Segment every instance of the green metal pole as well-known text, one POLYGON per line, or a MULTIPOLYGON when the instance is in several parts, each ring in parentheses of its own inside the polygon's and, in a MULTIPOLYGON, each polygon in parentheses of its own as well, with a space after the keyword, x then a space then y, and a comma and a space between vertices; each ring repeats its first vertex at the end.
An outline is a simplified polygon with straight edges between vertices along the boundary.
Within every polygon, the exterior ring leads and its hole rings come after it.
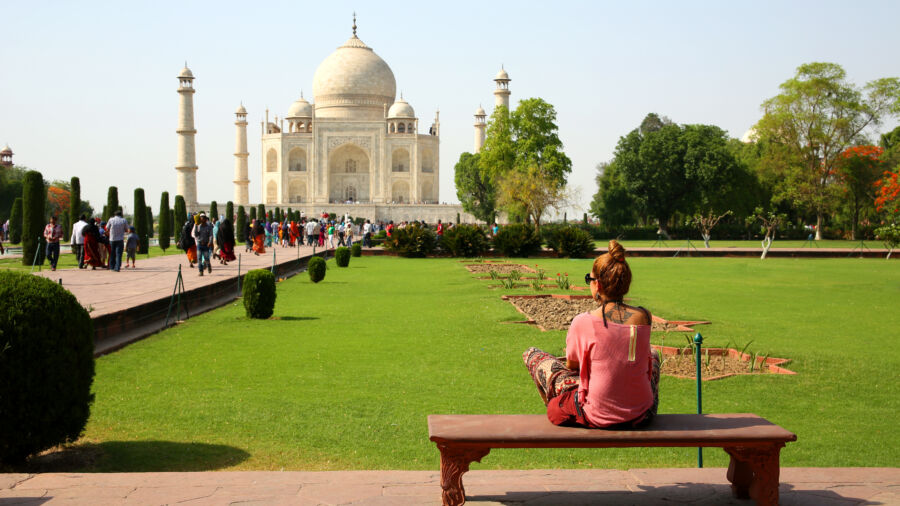
POLYGON ((273 247, 272 251, 273 253, 273 260, 271 270, 272 273, 275 274, 276 266, 276 251, 273 247))
POLYGON ((242 294, 241 293, 241 255, 239 252, 238 261, 239 262, 238 267, 237 279, 238 295, 242 294))
MULTIPOLYGON (((701 347, 703 340, 701 333, 696 333, 693 340, 695 347, 694 355, 696 366, 696 380, 697 402, 697 413, 702 415, 702 397, 701 358, 701 347)), ((702 447, 698 447, 698 467, 703 469, 703 460, 702 447)))

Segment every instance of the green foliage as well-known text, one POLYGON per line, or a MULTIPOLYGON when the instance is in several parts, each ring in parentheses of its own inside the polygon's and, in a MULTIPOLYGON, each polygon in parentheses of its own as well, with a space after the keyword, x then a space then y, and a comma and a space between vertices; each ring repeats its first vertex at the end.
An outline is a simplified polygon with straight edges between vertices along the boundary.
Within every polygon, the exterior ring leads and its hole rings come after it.
POLYGON ((164 251, 170 247, 170 239, 172 232, 170 229, 171 224, 169 204, 169 193, 164 191, 161 195, 160 207, 158 219, 159 224, 158 233, 158 241, 160 248, 164 251))
POLYGON ((249 216, 251 222, 257 219, 257 212, 258 208, 256 207, 251 207, 249 216))
POLYGON ((23 273, 0 271, 0 347, 0 357, 0 463, 19 464, 27 457, 57 445, 77 440, 85 427, 93 398, 91 387, 94 375, 93 340, 93 326, 89 315, 70 292, 51 280, 23 273))
POLYGON ((563 151, 563 145, 558 136, 557 118, 555 108, 541 98, 529 98, 521 101, 511 116, 510 121, 516 154, 515 164, 516 168, 536 167, 559 187, 564 186, 567 176, 571 171, 571 161, 563 151))
POLYGON ((362 247, 360 243, 359 242, 355 242, 350 248, 352 257, 361 257, 362 255, 362 247))
POLYGON ((42 175, 36 171, 27 171, 23 181, 22 214, 22 265, 31 265, 35 260, 35 255, 37 252, 37 265, 44 264, 44 252, 40 246, 43 236, 46 191, 42 175))
POLYGON ((274 274, 268 269, 256 269, 248 272, 244 277, 242 288, 242 298, 247 318, 262 319, 268 319, 273 313, 274 307, 276 300, 277 294, 274 274))
POLYGON ((551 228, 545 235, 547 246, 556 252, 558 257, 583 258, 593 257, 594 249, 594 241, 590 234, 584 230, 576 226, 563 226, 551 228))
POLYGON ((452 256, 459 257, 476 257, 481 256, 490 249, 490 242, 484 230, 479 225, 465 224, 461 224, 445 230, 441 244, 441 248, 446 251, 452 256))
POLYGON ((237 237, 237 242, 242 243, 246 242, 247 238, 247 217, 243 204, 238 206, 236 221, 235 226, 235 230, 237 237))
POLYGON ((256 218, 262 221, 266 221, 267 220, 266 211, 265 205, 261 203, 257 205, 257 209, 256 218))
POLYGON ((176 194, 174 204, 174 221, 173 225, 175 242, 177 245, 181 240, 182 229, 187 220, 187 215, 185 202, 183 196, 176 194))
POLYGON ((14 200, 10 213, 10 219, 9 217, 10 225, 9 227, 10 243, 20 243, 22 239, 22 226, 23 220, 22 216, 23 210, 23 199, 19 197, 14 200))
POLYGON ((535 253, 540 250, 542 241, 539 234, 532 225, 525 224, 510 224, 500 228, 493 240, 493 248, 504 256, 511 257, 526 257, 535 253))
POLYGON ((318 283, 325 278, 326 270, 326 261, 321 257, 317 256, 313 256, 309 261, 307 265, 307 270, 310 280, 314 283, 318 283))
POLYGON ((437 244, 437 240, 435 232, 430 229, 415 224, 411 224, 403 228, 396 227, 393 229, 391 237, 387 238, 384 243, 384 247, 389 251, 394 252, 400 256, 411 258, 421 258, 433 253, 437 244))
POLYGON ((134 226, 139 238, 138 254, 147 254, 149 245, 147 212, 144 191, 141 187, 134 190, 134 226))
POLYGON ((900 242, 900 226, 895 223, 876 228, 875 231, 876 237, 884 243, 887 248, 891 250, 897 247, 900 242))
POLYGON ((108 189, 107 203, 104 209, 102 217, 102 221, 108 221, 111 216, 115 213, 119 206, 118 193, 117 187, 111 185, 108 189))
POLYGON ((335 262, 338 267, 348 267, 350 260, 351 253, 349 248, 341 246, 335 250, 335 262))
MULTIPOLYGON (((69 222, 70 226, 78 221, 81 213, 81 208, 82 200, 81 202, 80 179, 77 177, 72 177, 70 183, 70 199, 69 222)), ((64 236, 70 233, 70 229, 66 229, 64 232, 64 236)))
POLYGON ((557 287, 561 290, 568 290, 570 287, 570 282, 567 273, 557 273, 555 280, 557 287))
POLYGON ((146 206, 146 217, 148 233, 148 237, 154 237, 154 229, 153 225, 154 223, 152 210, 152 206, 146 206))
POLYGON ((226 204, 225 218, 234 223, 235 218, 234 213, 234 206, 232 201, 228 201, 226 204))
POLYGON ((213 218, 218 219, 219 213, 217 203, 216 201, 212 201, 210 205, 209 217, 212 222, 213 218))
POLYGON ((458 198, 464 210, 472 214, 476 219, 493 224, 496 212, 496 186, 490 172, 484 169, 480 164, 481 155, 463 152, 454 168, 454 180, 458 198))

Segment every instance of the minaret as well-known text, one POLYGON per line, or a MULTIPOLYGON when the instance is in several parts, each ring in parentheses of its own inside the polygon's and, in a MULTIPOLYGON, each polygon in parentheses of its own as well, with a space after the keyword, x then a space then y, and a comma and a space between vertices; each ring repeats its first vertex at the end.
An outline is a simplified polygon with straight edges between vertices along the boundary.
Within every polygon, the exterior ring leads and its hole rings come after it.
POLYGON ((178 124, 176 132, 178 136, 176 169, 178 173, 177 177, 176 194, 183 197, 188 207, 197 204, 196 172, 198 168, 196 164, 195 149, 195 133, 193 111, 193 95, 195 91, 192 82, 194 77, 187 64, 178 76, 179 84, 178 92, 179 98, 178 124))
POLYGON ((0 151, 0 166, 7 167, 11 167, 13 164, 12 158, 14 154, 10 147, 6 144, 0 151))
POLYGON ((508 74, 501 65, 501 69, 497 74, 494 80, 497 84, 497 87, 494 92, 495 98, 495 106, 504 106, 509 110, 509 101, 510 93, 508 84, 511 80, 508 74))
POLYGON ((486 134, 486 114, 483 108, 480 105, 474 114, 475 118, 474 128, 475 126, 474 149, 474 153, 480 153, 484 143, 486 134))
POLYGON ((248 165, 247 124, 247 112, 242 103, 236 111, 236 134, 235 155, 234 204, 237 205, 249 205, 249 196, 248 187, 249 183, 248 174, 248 165))

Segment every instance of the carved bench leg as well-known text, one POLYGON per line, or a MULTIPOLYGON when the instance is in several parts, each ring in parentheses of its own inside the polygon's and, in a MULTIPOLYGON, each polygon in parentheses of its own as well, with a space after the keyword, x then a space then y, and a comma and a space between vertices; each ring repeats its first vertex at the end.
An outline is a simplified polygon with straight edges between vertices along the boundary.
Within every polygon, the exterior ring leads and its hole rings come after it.
POLYGON ((441 454, 441 473, 442 503, 446 506, 457 506, 465 503, 465 493, 462 481, 462 475, 469 470, 470 462, 479 461, 490 452, 490 448, 457 447, 452 445, 438 443, 437 446, 441 454))
POLYGON ((732 483, 732 491, 735 498, 753 498, 758 506, 777 506, 779 499, 779 483, 780 467, 779 458, 780 450, 784 443, 779 443, 766 446, 752 447, 729 447, 724 449, 731 457, 727 475, 728 480, 732 483))

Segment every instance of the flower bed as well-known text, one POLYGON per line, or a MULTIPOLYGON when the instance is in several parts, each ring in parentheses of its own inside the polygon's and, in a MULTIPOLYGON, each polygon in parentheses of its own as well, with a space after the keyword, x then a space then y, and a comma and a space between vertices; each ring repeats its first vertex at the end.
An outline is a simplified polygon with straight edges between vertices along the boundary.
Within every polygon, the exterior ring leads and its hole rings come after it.
MULTIPOLYGON (((701 352, 701 372, 702 380, 707 381, 716 380, 737 375, 750 374, 796 374, 796 372, 785 369, 781 366, 790 362, 790 359, 756 356, 730 348, 703 348, 701 352), (750 367, 751 359, 754 362, 752 372, 750 367)), ((674 377, 696 379, 696 366, 693 355, 693 349, 653 345, 653 348, 659 350, 663 356, 662 373, 674 377)))

